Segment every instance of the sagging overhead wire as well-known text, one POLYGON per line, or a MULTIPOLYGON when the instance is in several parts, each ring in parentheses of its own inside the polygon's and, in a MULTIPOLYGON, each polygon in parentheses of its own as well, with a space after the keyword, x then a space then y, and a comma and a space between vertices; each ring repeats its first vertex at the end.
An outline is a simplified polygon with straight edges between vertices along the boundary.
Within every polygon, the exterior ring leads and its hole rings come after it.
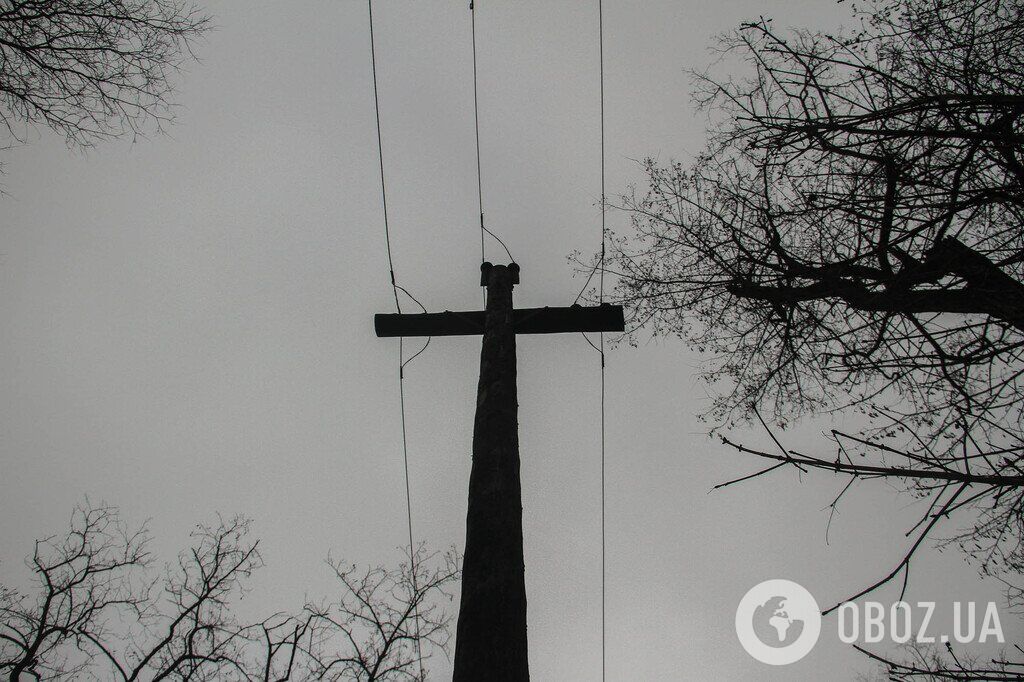
POLYGON ((479 215, 481 264, 486 261, 485 233, 495 239, 503 248, 511 262, 516 262, 505 242, 496 234, 485 226, 482 196, 482 176, 479 113, 478 80, 476 26, 476 0, 471 0, 469 5, 471 20, 473 80, 474 123, 479 215))
MULTIPOLYGON (((604 333, 600 332, 597 345, 583 332, 582 337, 600 356, 600 494, 601 576, 601 678, 602 682, 606 679, 607 642, 606 629, 606 585, 607 581, 606 558, 606 368, 604 333)), ((599 256, 580 291, 574 300, 573 305, 577 303, 587 290, 595 274, 599 275, 598 292, 599 303, 604 303, 605 287, 604 283, 607 235, 606 224, 607 205, 606 196, 605 115, 604 66, 603 41, 603 0, 598 0, 598 33, 600 148, 601 246, 599 256)))
MULTIPOLYGON (((601 554, 601 676, 602 682, 606 679, 606 439, 606 425, 605 392, 606 383, 604 337, 603 331, 599 337, 600 369, 600 464, 601 554)), ((604 59, 603 44, 603 0, 598 0, 599 91, 600 127, 601 240, 600 258, 598 263, 599 277, 599 302, 604 304, 604 275, 606 252, 606 216, 607 212, 606 189, 604 59)))
MULTIPOLYGON (((390 284, 392 288, 397 313, 402 312, 399 294, 401 292, 426 312, 426 308, 405 287, 398 285, 395 273, 388 214, 386 180, 384 164, 375 42, 372 0, 368 0, 369 31, 374 102, 378 151, 379 168, 381 183, 381 199, 390 284)), ((399 394, 407 524, 409 546, 410 566, 414 592, 418 592, 414 537, 412 518, 411 492, 404 384, 406 366, 427 349, 431 341, 429 337, 421 348, 409 358, 405 359, 404 338, 400 337, 398 351, 399 394)), ((418 667, 420 681, 424 680, 423 656, 420 638, 418 605, 415 605, 416 644, 418 667)))

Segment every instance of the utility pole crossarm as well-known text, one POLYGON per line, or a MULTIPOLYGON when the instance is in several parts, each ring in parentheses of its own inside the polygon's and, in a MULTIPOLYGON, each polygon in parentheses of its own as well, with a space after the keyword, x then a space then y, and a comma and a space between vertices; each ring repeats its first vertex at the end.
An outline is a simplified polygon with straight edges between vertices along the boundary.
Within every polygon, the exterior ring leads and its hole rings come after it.
POLYGON ((473 439, 462 585, 452 682, 529 682, 519 443, 516 350, 517 334, 534 334, 624 331, 623 307, 611 305, 516 309, 512 305, 513 286, 519 283, 519 265, 481 264, 481 285, 487 288, 485 311, 375 315, 374 324, 377 337, 483 335, 473 439))
MULTIPOLYGON (((604 304, 597 306, 578 306, 513 309, 513 329, 516 334, 537 334, 579 332, 609 332, 622 331, 624 327, 623 308, 617 305, 604 304)), ((378 314, 373 318, 377 337, 400 337, 472 335, 483 335, 485 326, 485 311, 453 312, 447 311, 438 313, 400 314, 378 314)))

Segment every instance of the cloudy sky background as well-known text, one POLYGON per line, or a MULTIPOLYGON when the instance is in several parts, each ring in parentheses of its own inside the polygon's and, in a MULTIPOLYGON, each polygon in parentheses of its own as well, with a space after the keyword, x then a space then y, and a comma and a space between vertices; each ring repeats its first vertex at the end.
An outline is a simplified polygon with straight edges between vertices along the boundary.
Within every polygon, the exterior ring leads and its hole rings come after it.
MULTIPOLYGON (((187 544, 189 528, 219 512, 253 516, 266 561, 243 613, 291 610, 332 588, 323 560, 328 550, 359 563, 397 563, 406 536, 395 340, 374 338, 371 315, 392 310, 383 234, 365 1, 209 0, 218 28, 198 48, 203 63, 191 65, 180 83, 178 120, 166 136, 74 153, 46 132, 5 153, 0 243, 0 560, 5 581, 25 579, 21 562, 34 538, 63 529, 72 506, 86 495, 120 505, 130 521, 150 519, 163 559, 187 544)), ((826 507, 846 481, 785 473, 713 494, 712 485, 754 471, 757 464, 721 448, 697 417, 709 403, 695 377, 701 358, 671 340, 642 341, 638 349, 618 348, 608 357, 608 680, 847 680, 872 667, 835 636, 834 617, 826 619, 816 651, 796 665, 772 670, 746 656, 733 635, 734 607, 747 588, 767 578, 793 578, 829 606, 889 571, 902 554, 903 533, 923 510, 880 482, 852 490, 825 543, 826 507)), ((480 0, 477 12, 484 205, 489 227, 502 236, 523 268, 517 306, 567 305, 581 286, 565 257, 599 248, 597 3, 480 0)), ((375 4, 381 112, 397 279, 433 311, 480 306, 469 12, 466 0, 381 0, 375 4)), ((600 644, 598 357, 580 336, 520 338, 519 386, 531 667, 535 680, 599 680, 600 644)), ((833 27, 847 16, 846 6, 820 0, 718 3, 605 1, 608 191, 614 195, 640 179, 638 158, 688 159, 701 148, 705 119, 691 107, 684 68, 706 65, 711 36, 761 14, 779 24, 833 27)), ((440 338, 406 370, 415 537, 437 547, 462 544, 479 338, 440 338)), ((981 582, 957 553, 928 550, 915 560, 908 600, 1002 599, 999 582, 981 582)), ((820 424, 806 424, 787 436, 793 445, 820 444, 820 424)), ((1007 635, 1021 635, 1020 621, 1002 609, 1007 635)), ((441 659, 434 666, 440 680, 450 670, 441 659)), ((492 242, 488 258, 505 261, 492 242)))

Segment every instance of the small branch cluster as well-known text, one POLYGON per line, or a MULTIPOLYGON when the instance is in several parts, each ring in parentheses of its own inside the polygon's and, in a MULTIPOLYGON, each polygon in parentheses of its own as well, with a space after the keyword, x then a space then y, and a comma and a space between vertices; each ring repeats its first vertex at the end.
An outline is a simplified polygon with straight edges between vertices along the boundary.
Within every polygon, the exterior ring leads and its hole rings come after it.
POLYGON ((956 654, 951 645, 947 644, 945 654, 933 647, 926 647, 919 645, 908 645, 904 647, 907 656, 900 660, 879 655, 858 646, 854 648, 881 665, 881 675, 871 679, 883 679, 892 682, 965 682, 979 680, 986 680, 992 682, 1017 682, 1024 681, 1024 663, 1017 663, 1000 658, 994 659, 987 663, 980 661, 975 657, 956 654))
POLYGON ((361 569, 355 565, 328 559, 328 564, 342 587, 339 599, 308 603, 301 615, 263 626, 268 671, 274 672, 268 679, 289 679, 373 681, 424 680, 426 675, 424 666, 433 651, 449 652, 451 613, 444 608, 452 599, 449 589, 461 578, 460 559, 453 549, 445 553, 430 553, 421 545, 411 557, 394 569, 379 567, 361 569), (287 634, 283 639, 274 632, 287 634))
POLYGON ((932 449, 926 441, 920 441, 915 449, 897 449, 887 442, 835 430, 830 433, 835 446, 834 456, 826 457, 784 447, 781 437, 764 424, 776 449, 754 448, 735 441, 725 434, 720 436, 723 443, 741 453, 770 461, 770 465, 753 473, 715 486, 720 489, 768 474, 784 467, 793 467, 803 473, 810 471, 830 472, 846 481, 830 506, 830 522, 844 496, 857 481, 888 479, 903 482, 914 494, 928 501, 925 511, 907 534, 911 541, 905 554, 890 572, 871 585, 848 598, 857 599, 902 576, 904 590, 909 579, 912 557, 941 523, 959 512, 971 509, 973 525, 945 540, 944 544, 957 544, 963 552, 977 560, 983 573, 991 574, 1024 572, 1024 547, 1020 541, 1024 533, 1019 510, 1024 508, 1024 474, 1016 453, 1024 448, 1022 443, 1009 450, 983 446, 968 433, 962 434, 960 457, 948 457, 946 449, 932 449))

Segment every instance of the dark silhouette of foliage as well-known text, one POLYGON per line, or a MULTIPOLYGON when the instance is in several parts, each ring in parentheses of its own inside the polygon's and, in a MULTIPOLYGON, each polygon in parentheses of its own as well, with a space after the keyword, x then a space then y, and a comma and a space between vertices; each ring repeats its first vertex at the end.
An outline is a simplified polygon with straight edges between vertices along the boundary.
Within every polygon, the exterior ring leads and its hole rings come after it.
POLYGON ((192 54, 191 43, 210 28, 210 20, 191 3, 181 0, 6 0, 0 3, 0 121, 14 141, 23 140, 28 128, 46 126, 61 135, 73 146, 88 146, 101 139, 143 133, 149 125, 158 128, 171 118, 172 75, 192 54))
POLYGON ((612 236, 608 269, 618 275, 617 297, 630 311, 633 334, 678 335, 709 358, 703 376, 718 394, 710 414, 720 430, 756 419, 772 433, 773 447, 749 447, 726 435, 726 443, 772 462, 759 475, 783 467, 827 470, 852 479, 896 478, 929 503, 907 555, 877 586, 909 571, 911 555, 940 521, 968 508, 968 530, 954 539, 989 572, 1024 569, 1021 541, 1024 516, 1024 173, 1024 4, 1019 0, 873 0, 854 9, 855 29, 833 33, 778 30, 768 18, 747 24, 721 38, 719 66, 744 76, 694 73, 697 100, 710 116, 710 142, 693 164, 645 162, 649 189, 622 199, 633 218, 631 233, 612 236), (853 433, 833 432, 834 453, 817 455, 789 451, 768 425, 785 426, 802 416, 833 410, 858 410, 866 427, 853 433))
POLYGON ((377 682, 425 679, 424 663, 436 649, 448 653, 450 614, 442 607, 452 598, 446 591, 459 577, 459 560, 456 553, 430 554, 422 547, 396 569, 376 568, 360 571, 354 566, 329 562, 341 585, 337 598, 308 604, 295 615, 277 613, 255 623, 242 623, 232 614, 232 606, 245 592, 248 579, 263 563, 247 519, 237 517, 194 528, 191 546, 155 577, 147 527, 132 528, 122 521, 116 507, 85 504, 75 509, 67 533, 38 540, 27 563, 35 582, 29 591, 0 585, 0 673, 12 682, 45 679, 162 680, 167 679, 260 681, 315 680, 377 682))

